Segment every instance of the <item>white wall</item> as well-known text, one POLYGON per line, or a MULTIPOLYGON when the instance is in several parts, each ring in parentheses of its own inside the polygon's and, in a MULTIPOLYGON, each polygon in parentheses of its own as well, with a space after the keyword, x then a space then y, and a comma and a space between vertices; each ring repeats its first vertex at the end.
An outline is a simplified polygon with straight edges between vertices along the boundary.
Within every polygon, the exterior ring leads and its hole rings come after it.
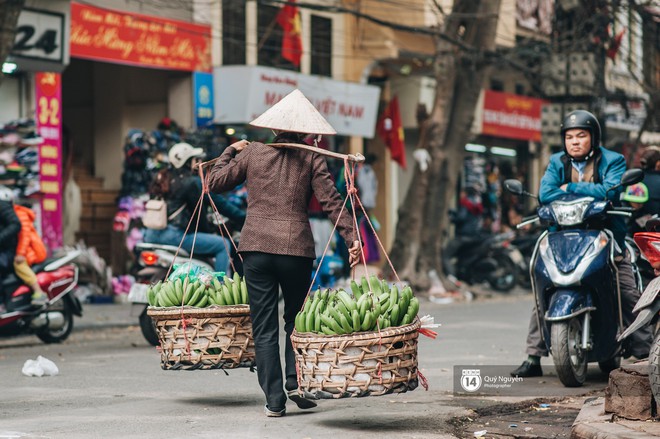
POLYGON ((20 94, 21 80, 18 78, 8 76, 3 78, 0 84, 0 110, 0 123, 4 123, 22 116, 20 113, 21 108, 20 101, 20 94))

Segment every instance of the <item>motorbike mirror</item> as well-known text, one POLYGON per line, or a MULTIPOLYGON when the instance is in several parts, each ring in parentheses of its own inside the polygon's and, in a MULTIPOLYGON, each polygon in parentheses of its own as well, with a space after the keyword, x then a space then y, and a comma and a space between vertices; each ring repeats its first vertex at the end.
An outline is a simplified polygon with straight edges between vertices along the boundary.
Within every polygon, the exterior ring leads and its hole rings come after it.
POLYGON ((503 182, 504 187, 511 193, 515 195, 523 195, 528 196, 533 198, 537 198, 537 196, 525 191, 521 182, 515 179, 508 179, 503 182))
POLYGON ((515 179, 508 179, 503 182, 505 188, 511 193, 517 195, 523 195, 524 191, 523 187, 521 182, 515 179))
POLYGON ((617 189, 623 186, 627 186, 635 184, 641 182, 644 178, 644 171, 635 167, 624 172, 621 178, 621 182, 618 184, 608 189, 607 192, 617 189))
POLYGON ((632 168, 624 172, 621 179, 621 185, 629 186, 641 182, 644 178, 644 170, 636 168, 632 168))

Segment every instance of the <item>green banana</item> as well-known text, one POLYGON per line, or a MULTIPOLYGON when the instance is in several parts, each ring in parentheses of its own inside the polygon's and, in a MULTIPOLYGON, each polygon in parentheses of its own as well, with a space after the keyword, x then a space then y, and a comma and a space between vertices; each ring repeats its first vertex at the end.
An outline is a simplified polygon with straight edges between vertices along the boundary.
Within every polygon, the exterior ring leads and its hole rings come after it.
POLYGON ((298 312, 295 318, 295 323, 294 325, 297 331, 302 333, 305 332, 305 327, 304 323, 306 318, 305 316, 305 312, 303 311, 299 311, 301 312, 298 312))
POLYGON ((357 309, 357 306, 355 300, 349 296, 347 292, 343 290, 339 290, 337 294, 337 297, 342 301, 344 305, 350 313, 351 312, 357 309))
POLYGON ((247 287, 245 279, 242 279, 240 283, 241 295, 241 303, 243 304, 247 304, 249 303, 249 299, 247 287))
POLYGON ((325 325, 321 325, 321 331, 323 334, 333 336, 331 335, 336 335, 336 332, 335 332, 327 326, 325 325))
POLYGON ((374 293, 379 296, 383 292, 382 289, 382 285, 381 283, 375 275, 372 275, 369 280, 369 283, 372 288, 374 293))
POLYGON ((307 332, 312 332, 315 326, 315 324, 314 320, 315 314, 313 310, 309 312, 308 312, 306 316, 305 327, 307 330, 307 332))
POLYGON ((321 313, 319 312, 319 308, 317 307, 316 311, 315 309, 314 322, 314 332, 319 333, 321 332, 321 313))
POLYGON ((369 285, 369 283, 366 277, 362 277, 361 279, 361 283, 363 295, 369 292, 373 292, 369 285))
POLYGON ((241 301, 240 284, 240 280, 237 282, 235 281, 231 284, 234 303, 235 304, 237 305, 242 303, 241 301))
POLYGON ((233 277, 234 282, 240 285, 241 279, 242 281, 240 274, 238 272, 234 272, 233 277))
POLYGON ((334 304, 334 308, 340 312, 340 314, 342 314, 348 319, 352 318, 351 313, 341 300, 338 299, 334 304))
POLYGON ((373 316, 372 312, 369 310, 367 310, 364 318, 362 321, 361 326, 361 330, 364 331, 368 331, 372 329, 373 323, 373 316))
POLYGON ((203 294, 203 296, 199 302, 195 305, 194 306, 202 308, 207 306, 209 303, 209 296, 205 294, 203 294))
POLYGON ((192 293, 190 298, 186 305, 191 306, 197 306, 198 302, 200 302, 204 290, 204 286, 203 286, 197 289, 192 293))
POLYGON ((405 326, 411 323, 412 322, 412 318, 409 314, 405 314, 403 318, 400 326, 405 326))
POLYGON ((147 291, 147 294, 148 304, 153 306, 155 302, 155 288, 151 286, 150 286, 147 291))
POLYGON ((223 284, 222 288, 222 292, 226 305, 234 305, 232 293, 229 291, 229 287, 227 284, 223 284))
POLYGON ((351 279, 350 286, 354 296, 356 300, 359 300, 363 295, 363 293, 360 287, 354 279, 351 279))
POLYGON ((353 310, 352 313, 352 326, 355 332, 359 331, 361 327, 361 324, 359 312, 357 310, 353 310))
POLYGON ((398 289, 396 285, 395 285, 391 288, 390 293, 388 309, 390 311, 397 306, 399 298, 399 293, 398 289))
POLYGON ((170 287, 166 289, 165 290, 164 292, 167 300, 166 301, 167 305, 165 306, 175 306, 177 303, 176 282, 174 285, 170 285, 170 287))
POLYGON ((399 307, 400 306, 396 305, 392 307, 391 312, 391 319, 393 326, 399 326, 400 316, 400 312, 399 307))
POLYGON ((217 291, 221 290, 222 286, 222 285, 218 280, 218 279, 214 277, 212 283, 215 290, 217 291))
POLYGON ((411 320, 414 320, 414 317, 417 316, 419 309, 419 300, 415 297, 413 297, 410 301, 409 310, 408 308, 407 314, 410 314, 411 318, 411 320))
POLYGON ((342 313, 340 316, 340 323, 342 327, 345 331, 346 333, 350 333, 353 332, 353 329, 347 318, 342 313))

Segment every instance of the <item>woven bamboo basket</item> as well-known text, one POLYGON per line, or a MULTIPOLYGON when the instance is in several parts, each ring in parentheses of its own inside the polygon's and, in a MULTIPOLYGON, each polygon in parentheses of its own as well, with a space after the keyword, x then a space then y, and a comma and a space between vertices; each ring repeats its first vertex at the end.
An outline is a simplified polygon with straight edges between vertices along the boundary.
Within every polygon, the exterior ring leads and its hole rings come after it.
POLYGON ((414 390, 418 385, 417 355, 418 331, 421 324, 417 317, 412 324, 400 327, 388 328, 378 332, 364 332, 345 335, 332 336, 293 332, 291 339, 295 351, 300 391, 308 398, 325 399, 372 396, 378 396, 393 393, 400 393, 414 390))
POLYGON ((241 367, 253 367, 255 355, 254 342, 252 335, 252 327, 248 305, 236 305, 234 306, 214 306, 205 308, 183 307, 161 308, 149 307, 147 311, 155 323, 160 343, 161 353, 161 367, 166 370, 188 370, 231 369, 241 367))

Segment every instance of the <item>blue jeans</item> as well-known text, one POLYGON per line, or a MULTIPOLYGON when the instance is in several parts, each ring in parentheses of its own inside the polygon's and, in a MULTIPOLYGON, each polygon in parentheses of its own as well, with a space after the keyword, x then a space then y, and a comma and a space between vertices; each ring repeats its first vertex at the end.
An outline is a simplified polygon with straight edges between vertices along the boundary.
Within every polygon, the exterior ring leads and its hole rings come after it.
POLYGON ((229 273, 229 253, 231 250, 231 241, 218 235, 206 233, 196 233, 196 239, 194 234, 189 234, 184 237, 184 230, 169 225, 166 229, 161 230, 145 229, 144 238, 144 242, 156 244, 178 246, 189 252, 193 251, 193 240, 195 240, 194 247, 194 254, 209 256, 215 257, 215 270, 229 273))

